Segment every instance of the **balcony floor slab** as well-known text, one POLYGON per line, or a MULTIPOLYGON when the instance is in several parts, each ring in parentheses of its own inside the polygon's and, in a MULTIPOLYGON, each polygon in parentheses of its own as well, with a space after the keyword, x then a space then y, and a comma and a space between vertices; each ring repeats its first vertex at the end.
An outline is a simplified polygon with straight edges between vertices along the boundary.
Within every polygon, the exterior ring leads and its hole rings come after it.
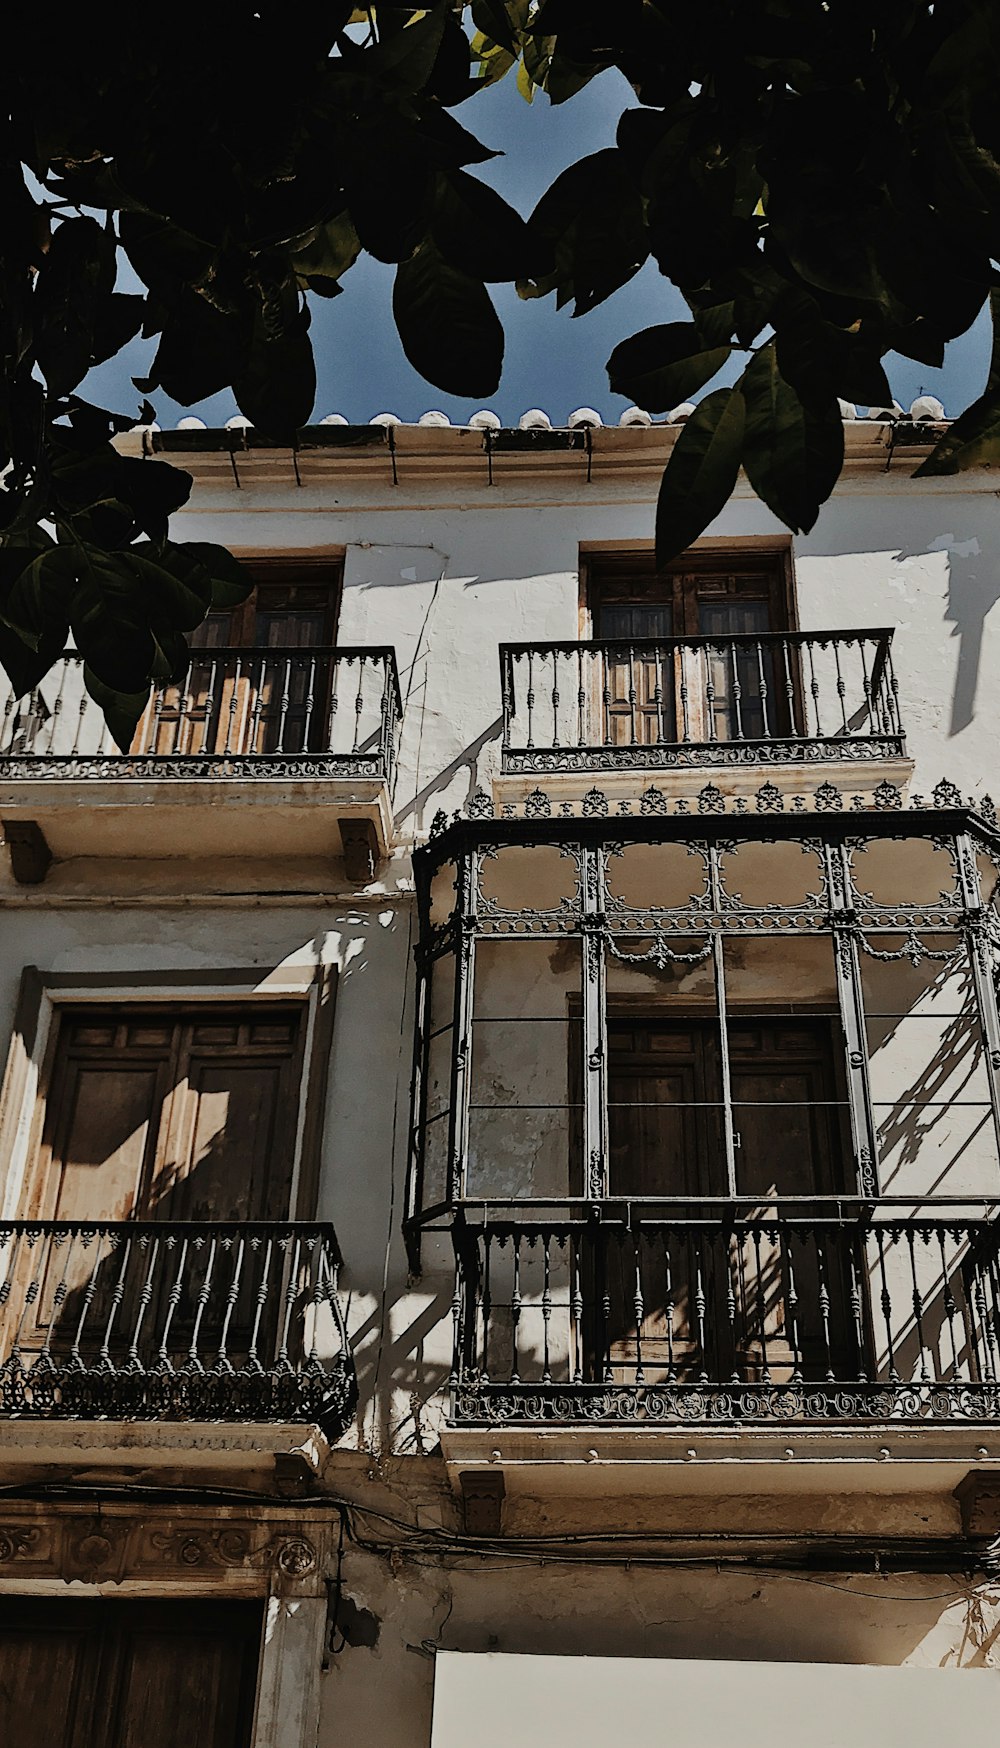
POLYGON ((0 783, 0 818, 36 820, 55 859, 122 857, 157 860, 215 857, 241 858, 340 857, 343 849, 337 821, 346 818, 369 820, 374 827, 379 855, 386 855, 393 831, 387 780, 383 778, 325 777, 183 778, 158 779, 94 776, 75 778, 28 778, 0 783))
POLYGON ((0 1420, 0 1484, 24 1483, 30 1474, 54 1470, 92 1479, 105 1475, 116 1480, 143 1478, 162 1485, 178 1475, 204 1483, 212 1479, 274 1486, 275 1459, 295 1454, 304 1470, 320 1475, 330 1449, 327 1439, 313 1423, 140 1422, 119 1420, 63 1421, 12 1418, 0 1420))
POLYGON ((461 1492, 460 1473, 499 1468, 508 1495, 598 1497, 614 1494, 815 1494, 829 1491, 871 1494, 951 1494, 972 1468, 1000 1470, 1000 1426, 992 1422, 956 1427, 888 1424, 835 1429, 788 1425, 777 1432, 772 1428, 586 1428, 558 1429, 445 1427, 441 1435, 442 1452, 453 1489, 461 1492))

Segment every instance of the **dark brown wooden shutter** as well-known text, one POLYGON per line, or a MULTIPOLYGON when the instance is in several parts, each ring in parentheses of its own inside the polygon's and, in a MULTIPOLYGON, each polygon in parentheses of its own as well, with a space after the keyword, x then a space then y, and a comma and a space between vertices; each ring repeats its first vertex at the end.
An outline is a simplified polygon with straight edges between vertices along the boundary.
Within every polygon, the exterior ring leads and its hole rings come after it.
POLYGON ((221 1748, 246 1748, 250 1742, 261 1626, 261 1605, 253 1602, 0 1597, 0 1742, 60 1748, 221 1748))
POLYGON ((301 1008, 290 1004, 273 1009, 204 1007, 196 1010, 68 1010, 61 1019, 56 1068, 47 1103, 37 1206, 39 1217, 60 1220, 121 1220, 133 1217, 179 1220, 274 1220, 288 1217, 300 1060, 301 1008))

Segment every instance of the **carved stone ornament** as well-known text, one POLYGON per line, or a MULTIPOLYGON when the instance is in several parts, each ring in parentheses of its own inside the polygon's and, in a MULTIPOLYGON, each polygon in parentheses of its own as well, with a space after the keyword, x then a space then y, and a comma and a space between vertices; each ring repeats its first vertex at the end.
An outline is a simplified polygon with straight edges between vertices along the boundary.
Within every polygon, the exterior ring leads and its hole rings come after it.
POLYGON ((84 1514, 55 1505, 20 1502, 0 1525, 0 1572, 15 1566, 20 1577, 96 1583, 163 1583, 168 1590, 197 1580, 200 1588, 218 1578, 231 1593, 256 1595, 303 1586, 308 1594, 321 1582, 328 1521, 261 1509, 259 1515, 225 1519, 221 1508, 177 1517, 174 1507, 115 1503, 84 1514))

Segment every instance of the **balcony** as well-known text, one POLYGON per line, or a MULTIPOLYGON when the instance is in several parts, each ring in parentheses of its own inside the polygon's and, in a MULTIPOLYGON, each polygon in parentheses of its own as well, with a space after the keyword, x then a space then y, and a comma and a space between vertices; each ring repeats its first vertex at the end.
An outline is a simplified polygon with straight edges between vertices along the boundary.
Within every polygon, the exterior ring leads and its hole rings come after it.
POLYGON ((837 767, 858 786, 857 763, 865 763, 865 778, 897 780, 905 748, 891 654, 891 629, 652 640, 502 645, 500 655, 503 704, 502 774, 498 786, 507 800, 519 798, 519 779, 599 777, 603 791, 626 794, 636 789, 636 775, 722 768, 735 787, 761 781, 761 768, 792 767, 800 784, 804 765, 837 776, 837 767))
POLYGON ((717 1426, 721 1424, 848 1425, 936 1422, 997 1422, 1000 1414, 1000 1227, 990 1204, 950 1206, 938 1200, 915 1206, 848 1204, 835 1208, 784 1202, 673 1208, 639 1204, 463 1210, 453 1229, 456 1265, 451 1421, 455 1426, 717 1426))
POLYGON ((390 790, 401 709, 394 655, 390 649, 210 649, 195 651, 183 682, 156 687, 127 755, 116 749, 100 710, 85 690, 82 656, 66 652, 39 688, 22 700, 6 695, 0 728, 0 806, 16 878, 32 883, 44 877, 51 858, 128 856, 159 859, 189 855, 194 842, 200 855, 245 859, 344 856, 351 879, 370 879, 391 838, 390 790), (252 786, 254 809, 242 806, 252 786))
MULTIPOLYGON (((331 1226, 302 1224, 179 1224, 148 1222, 86 1223, 7 1221, 0 1224, 0 1420, 186 1422, 317 1427, 331 1441, 342 1434, 354 1405, 354 1373, 338 1298, 339 1249, 331 1226)), ((32 1448, 47 1443, 41 1430, 32 1435, 32 1448)))

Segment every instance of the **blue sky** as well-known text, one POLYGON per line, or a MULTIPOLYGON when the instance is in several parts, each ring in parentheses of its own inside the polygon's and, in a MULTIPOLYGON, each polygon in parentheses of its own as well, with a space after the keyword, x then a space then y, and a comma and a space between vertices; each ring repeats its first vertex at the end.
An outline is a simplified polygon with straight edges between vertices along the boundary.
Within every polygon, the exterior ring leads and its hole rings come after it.
MULTIPOLYGON (((529 407, 543 407, 557 425, 580 405, 594 406, 606 421, 615 421, 627 402, 608 391, 605 363, 616 342, 655 322, 683 319, 688 312, 673 289, 649 262, 639 274, 598 309, 578 319, 555 309, 554 297, 523 303, 512 289, 491 288, 506 334, 505 368, 500 386, 489 405, 510 425, 529 407)), ((343 294, 333 301, 313 300, 313 335, 318 375, 315 418, 337 411, 358 424, 385 410, 411 422, 428 408, 440 408, 459 423, 481 404, 445 395, 424 382, 405 360, 391 317, 392 268, 363 256, 345 277, 343 294)), ((623 78, 613 70, 598 77, 569 103, 554 107, 540 94, 529 107, 517 91, 512 77, 473 98, 456 113, 486 145, 503 148, 506 155, 471 169, 526 216, 556 175, 576 159, 613 142, 620 110, 635 99, 623 78)), ((937 370, 892 356, 886 364, 895 397, 907 408, 918 391, 938 395, 950 417, 961 411, 983 388, 989 349, 989 321, 984 314, 971 331, 949 347, 943 369, 937 370)), ((126 352, 91 374, 86 390, 95 401, 127 411, 138 399, 129 378, 147 370, 154 346, 135 341, 126 352)), ((238 410, 231 395, 221 394, 193 408, 181 408, 161 395, 152 397, 161 426, 171 426, 188 411, 219 425, 238 410)))

